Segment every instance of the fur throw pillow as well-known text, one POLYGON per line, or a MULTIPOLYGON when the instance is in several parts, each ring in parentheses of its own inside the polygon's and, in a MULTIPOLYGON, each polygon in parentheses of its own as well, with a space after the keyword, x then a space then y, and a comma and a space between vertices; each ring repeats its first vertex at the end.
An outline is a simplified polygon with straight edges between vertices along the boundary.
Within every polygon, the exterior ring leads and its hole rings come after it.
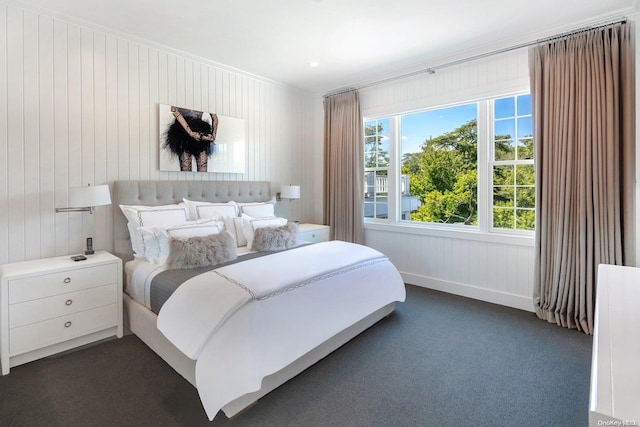
POLYGON ((290 222, 285 225, 276 227, 260 227, 255 230, 252 249, 259 252, 281 250, 290 248, 296 246, 297 238, 298 224, 294 222, 290 222))
POLYGON ((169 239, 169 254, 166 263, 168 269, 186 269, 213 265, 232 260, 237 258, 235 240, 227 231, 206 236, 185 238, 173 237, 169 239))

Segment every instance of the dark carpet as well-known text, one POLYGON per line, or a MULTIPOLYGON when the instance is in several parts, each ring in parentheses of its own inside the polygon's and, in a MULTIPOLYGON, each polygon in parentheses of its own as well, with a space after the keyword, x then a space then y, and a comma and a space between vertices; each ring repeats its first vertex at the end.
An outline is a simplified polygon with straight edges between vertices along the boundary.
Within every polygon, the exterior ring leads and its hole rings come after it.
POLYGON ((407 302, 398 305, 395 314, 383 320, 332 354, 260 400, 258 404, 230 421, 220 412, 212 423, 207 420, 195 389, 133 335, 87 348, 12 368, 10 374, 0 378, 0 426, 395 426, 586 426, 588 422, 588 401, 592 338, 586 335, 559 327, 537 319, 534 314, 413 286, 407 286, 407 302))

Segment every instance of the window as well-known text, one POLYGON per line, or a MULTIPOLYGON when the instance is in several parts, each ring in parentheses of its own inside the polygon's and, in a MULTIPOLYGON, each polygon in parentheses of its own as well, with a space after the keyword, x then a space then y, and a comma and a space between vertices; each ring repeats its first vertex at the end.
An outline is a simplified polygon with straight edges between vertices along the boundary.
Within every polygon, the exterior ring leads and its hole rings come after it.
POLYGON ((532 124, 530 96, 525 94, 367 120, 364 124, 365 152, 365 218, 422 223, 437 223, 476 227, 486 231, 533 230, 535 219, 535 195, 532 124), (484 191, 479 191, 478 184, 483 183, 484 191))
POLYGON ((412 197, 420 199, 416 209, 411 211, 408 218, 404 218, 408 212, 404 211, 404 207, 411 207, 410 203, 403 202, 403 219, 409 219, 413 221, 441 223, 461 223, 467 225, 477 225, 477 104, 473 103, 449 108, 432 110, 400 116, 402 138, 400 143, 402 148, 401 167, 403 182, 408 181, 409 191, 401 193, 403 198, 412 197))
POLYGON ((389 159, 390 127, 390 119, 382 119, 369 121, 365 123, 364 133, 365 141, 365 200, 364 205, 365 217, 372 218, 388 218, 388 177, 390 158, 389 159))
POLYGON ((494 100, 492 181, 493 185, 493 227, 506 229, 533 230, 535 225, 535 191, 533 157, 533 139, 530 94, 498 99, 494 100))

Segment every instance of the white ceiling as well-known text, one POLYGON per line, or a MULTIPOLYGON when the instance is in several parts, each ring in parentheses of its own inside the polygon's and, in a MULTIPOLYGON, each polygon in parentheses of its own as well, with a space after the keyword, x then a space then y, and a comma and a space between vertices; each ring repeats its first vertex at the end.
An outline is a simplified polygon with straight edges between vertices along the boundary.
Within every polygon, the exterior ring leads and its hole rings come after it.
POLYGON ((638 0, 152 0, 15 0, 11 3, 100 27, 166 46, 222 64, 314 92, 321 92, 363 83, 419 67, 424 68, 478 53, 529 41, 594 22, 598 22, 632 13, 636 10, 638 0), (310 61, 317 61, 318 67, 309 67, 310 61))

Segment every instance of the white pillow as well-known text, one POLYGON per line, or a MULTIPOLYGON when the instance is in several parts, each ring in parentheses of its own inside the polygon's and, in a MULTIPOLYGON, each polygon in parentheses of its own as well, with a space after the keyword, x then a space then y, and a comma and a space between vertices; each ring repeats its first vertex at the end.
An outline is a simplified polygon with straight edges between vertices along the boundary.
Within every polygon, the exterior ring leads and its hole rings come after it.
POLYGON ((247 240, 244 234, 242 226, 242 218, 236 217, 225 216, 223 219, 226 231, 230 233, 234 239, 237 247, 242 247, 247 245, 247 240))
POLYGON ((253 246, 254 233, 255 229, 262 227, 276 227, 285 225, 288 222, 287 219, 279 217, 266 217, 256 218, 243 214, 242 217, 242 228, 245 237, 247 241, 247 247, 249 250, 253 250, 252 244, 253 246))
POLYGON ((271 217, 275 216, 274 205, 270 203, 261 203, 263 204, 248 205, 242 206, 242 213, 252 217, 271 217))
POLYGON ((275 216, 274 209, 276 201, 275 197, 267 202, 235 202, 238 207, 238 215, 245 213, 246 214, 253 217, 262 217, 275 216))
POLYGON ((144 256, 149 262, 160 265, 164 265, 170 252, 169 245, 170 238, 179 238, 202 237, 220 233, 224 228, 224 222, 211 219, 204 220, 190 221, 183 224, 172 226, 158 226, 140 227, 144 245, 144 256))
POLYGON ((200 201, 192 201, 187 199, 183 199, 188 209, 190 220, 194 220, 206 218, 220 218, 226 216, 237 217, 239 213, 237 205, 233 202, 220 203, 216 203, 200 201))
POLYGON ((128 222, 128 228, 130 233, 132 248, 135 255, 144 256, 144 247, 141 233, 139 230, 140 227, 159 225, 176 225, 185 223, 188 219, 188 213, 185 203, 171 205, 153 206, 119 205, 128 222))

